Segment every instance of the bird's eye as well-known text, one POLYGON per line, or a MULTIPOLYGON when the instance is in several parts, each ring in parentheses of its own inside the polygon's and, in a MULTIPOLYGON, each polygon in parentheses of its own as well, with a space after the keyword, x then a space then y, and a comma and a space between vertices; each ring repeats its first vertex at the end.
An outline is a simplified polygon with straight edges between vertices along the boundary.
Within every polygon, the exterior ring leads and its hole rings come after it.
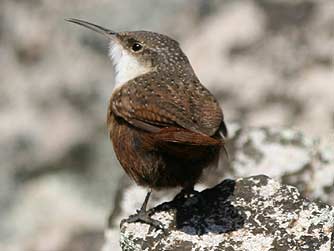
POLYGON ((132 45, 132 48, 131 49, 135 52, 136 52, 140 51, 143 47, 140 43, 136 42, 132 45))

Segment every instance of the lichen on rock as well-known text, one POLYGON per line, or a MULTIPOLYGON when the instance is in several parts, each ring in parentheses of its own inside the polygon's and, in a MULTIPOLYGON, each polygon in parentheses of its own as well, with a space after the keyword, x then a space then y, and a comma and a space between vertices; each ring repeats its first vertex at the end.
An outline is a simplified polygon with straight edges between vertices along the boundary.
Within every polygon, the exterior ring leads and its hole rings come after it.
POLYGON ((328 205, 318 202, 312 202, 302 197, 296 188, 288 185, 284 185, 266 176, 261 175, 233 180, 225 180, 214 187, 203 191, 189 198, 180 198, 161 204, 154 208, 152 217, 161 221, 165 227, 165 231, 160 230, 143 223, 127 223, 123 221, 121 225, 120 243, 123 250, 194 250, 265 251, 297 250, 308 251, 314 250, 331 251, 333 246, 334 208, 328 205))

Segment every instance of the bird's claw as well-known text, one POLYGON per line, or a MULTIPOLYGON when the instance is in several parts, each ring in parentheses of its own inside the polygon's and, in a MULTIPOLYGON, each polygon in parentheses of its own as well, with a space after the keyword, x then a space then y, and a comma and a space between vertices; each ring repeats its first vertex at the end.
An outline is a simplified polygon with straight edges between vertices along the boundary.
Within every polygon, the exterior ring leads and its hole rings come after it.
POLYGON ((165 231, 165 229, 161 222, 150 217, 150 212, 148 211, 143 212, 139 210, 137 210, 137 213, 133 215, 130 215, 125 221, 128 223, 140 222, 145 223, 154 227, 157 229, 161 229, 161 230, 165 231))

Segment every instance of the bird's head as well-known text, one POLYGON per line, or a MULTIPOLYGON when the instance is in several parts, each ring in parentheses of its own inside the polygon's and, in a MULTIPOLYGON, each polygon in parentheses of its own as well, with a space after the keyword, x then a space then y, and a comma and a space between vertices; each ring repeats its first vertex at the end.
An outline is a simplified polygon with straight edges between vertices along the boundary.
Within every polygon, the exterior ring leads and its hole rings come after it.
POLYGON ((170 72, 177 71, 182 71, 184 67, 188 65, 191 68, 187 58, 181 49, 178 42, 168 36, 153 32, 145 31, 116 32, 92 23, 77 19, 67 19, 67 21, 78 24, 102 34, 108 38, 110 42, 110 46, 109 55, 115 67, 116 76, 115 77, 116 86, 121 85, 132 79, 144 74, 154 71, 166 71, 170 72))

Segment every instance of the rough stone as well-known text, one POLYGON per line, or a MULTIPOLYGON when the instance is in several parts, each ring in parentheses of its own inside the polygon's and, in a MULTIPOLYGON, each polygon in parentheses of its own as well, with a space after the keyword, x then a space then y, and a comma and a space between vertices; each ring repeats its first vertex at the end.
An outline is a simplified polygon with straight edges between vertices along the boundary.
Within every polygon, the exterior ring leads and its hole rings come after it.
MULTIPOLYGON (((296 186, 303 195, 313 199, 317 199, 330 204, 334 204, 334 165, 334 148, 329 144, 323 142, 318 139, 309 137, 299 131, 285 128, 241 128, 237 125, 230 125, 231 133, 228 145, 231 162, 227 163, 222 160, 222 165, 216 170, 222 177, 241 177, 264 174, 284 183, 296 186)), ((218 179, 208 173, 209 179, 217 183, 218 179)))
POLYGON ((288 250, 309 251, 330 251, 333 240, 334 222, 334 207, 318 202, 312 202, 302 197, 295 187, 281 184, 274 180, 262 175, 234 180, 225 180, 213 188, 204 190, 200 193, 189 198, 179 199, 164 203, 153 209, 152 217, 161 221, 165 227, 166 231, 158 230, 144 223, 127 223, 123 221, 121 225, 120 243, 123 250, 197 250, 262 251, 284 251, 288 250))

